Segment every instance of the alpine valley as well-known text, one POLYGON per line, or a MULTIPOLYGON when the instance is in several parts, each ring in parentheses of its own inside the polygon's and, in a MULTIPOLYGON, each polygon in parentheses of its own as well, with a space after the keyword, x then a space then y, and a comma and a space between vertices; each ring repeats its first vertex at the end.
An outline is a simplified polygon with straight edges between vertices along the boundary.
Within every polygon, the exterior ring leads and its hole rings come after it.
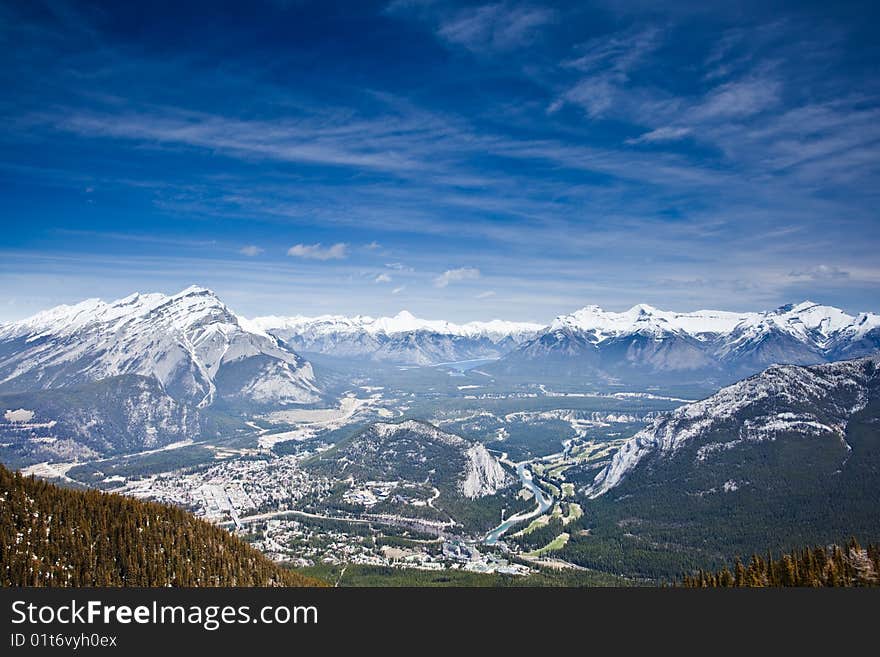
POLYGON ((66 487, 111 491, 139 499, 176 505, 239 536, 271 559, 327 581, 345 584, 611 584, 671 581, 698 568, 720 568, 739 555, 840 541, 853 534, 865 542, 880 540, 880 314, 852 314, 808 301, 761 312, 665 311, 642 304, 620 313, 589 306, 543 324, 497 320, 459 324, 418 318, 404 310, 393 317, 288 315, 242 318, 208 289, 193 286, 173 295, 137 293, 110 303, 95 299, 50 309, 24 320, 0 324, 0 463, 66 487))

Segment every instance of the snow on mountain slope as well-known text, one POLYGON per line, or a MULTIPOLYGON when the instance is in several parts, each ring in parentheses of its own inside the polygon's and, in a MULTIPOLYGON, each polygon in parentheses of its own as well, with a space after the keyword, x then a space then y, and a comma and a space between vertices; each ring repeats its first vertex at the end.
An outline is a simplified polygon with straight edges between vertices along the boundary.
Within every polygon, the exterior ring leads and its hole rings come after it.
POLYGON ((666 333, 679 333, 706 340, 712 336, 748 332, 754 334, 776 328, 802 340, 811 340, 823 345, 833 336, 853 325, 857 319, 839 309, 806 301, 799 304, 784 306, 773 311, 741 313, 712 310, 703 310, 687 313, 660 310, 642 303, 622 313, 607 312, 597 306, 588 306, 571 314, 557 317, 550 326, 550 330, 566 327, 593 334, 595 342, 636 333, 659 335, 666 333))
POLYGON ((784 306, 774 311, 758 314, 742 321, 721 341, 716 352, 720 360, 737 361, 764 366, 777 362, 801 364, 817 363, 823 360, 823 352, 833 343, 834 339, 852 326, 856 319, 836 308, 820 305, 807 301, 800 304, 784 306))
POLYGON ((305 403, 319 399, 311 365, 255 325, 234 315, 210 290, 194 286, 174 295, 134 294, 110 303, 94 299, 71 306, 60 306, 21 321, 0 326, 0 389, 16 390, 55 388, 127 374, 155 377, 172 397, 203 407, 213 403, 217 396, 264 402, 305 403))
POLYGON ((497 367, 502 370, 525 372, 537 362, 552 359, 556 371, 580 374, 595 374, 616 378, 642 374, 661 374, 668 372, 714 373, 728 378, 737 378, 758 371, 774 363, 800 364, 805 365, 870 354, 880 349, 880 318, 875 314, 864 314, 854 317, 836 308, 808 301, 767 312, 741 313, 707 310, 682 313, 661 310, 642 304, 620 313, 607 312, 596 306, 589 306, 571 314, 557 317, 547 329, 506 356, 497 367))
POLYGON ((730 380, 760 370, 772 363, 812 364, 844 357, 863 356, 880 348, 880 317, 867 313, 855 318, 836 308, 807 301, 766 312, 732 312, 713 310, 686 312, 665 311, 642 303, 624 312, 608 312, 597 306, 588 306, 570 314, 559 316, 548 326, 497 320, 456 325, 445 321, 420 319, 405 311, 389 318, 326 316, 316 317, 260 317, 252 321, 258 327, 288 342, 294 350, 401 363, 425 365, 477 358, 503 358, 496 370, 524 374, 543 362, 533 374, 596 374, 616 379, 637 373, 660 374, 666 372, 717 373, 730 380))
POLYGON ((22 321, 0 325, 0 390, 54 387, 126 373, 155 375, 173 396, 207 406, 219 395, 263 402, 307 402, 317 399, 310 365, 295 353, 308 352, 402 364, 432 365, 452 361, 501 358, 494 371, 527 375, 594 376, 611 381, 662 377, 673 371, 688 380, 734 380, 774 363, 811 364, 866 355, 880 350, 880 316, 868 313, 853 317, 838 309, 806 301, 767 312, 737 313, 709 309, 685 313, 661 310, 643 303, 619 314, 591 306, 557 318, 548 326, 498 320, 457 324, 441 320, 423 320, 403 310, 394 317, 344 316, 340 315, 242 318, 231 313, 210 291, 192 287, 176 295, 135 294, 109 304, 93 298, 71 306, 59 306, 22 321))
POLYGON ((645 304, 639 304, 624 312, 619 313, 609 312, 597 306, 588 306, 571 314, 557 317, 550 327, 550 331, 563 328, 574 329, 591 335, 591 341, 597 343, 609 339, 635 333, 658 335, 665 333, 679 333, 700 338, 707 335, 730 332, 739 323, 753 317, 756 313, 736 313, 723 311, 703 310, 690 313, 680 313, 660 310, 645 304))
POLYGON ((869 333, 877 331, 880 327, 880 315, 872 313, 861 313, 853 322, 850 326, 842 329, 841 333, 850 337, 850 339, 859 339, 864 337, 869 333))
POLYGON ((715 311, 700 311, 692 313, 680 313, 664 311, 643 304, 621 313, 607 312, 596 306, 589 306, 572 314, 557 317, 548 329, 506 356, 495 366, 496 370, 520 374, 595 376, 602 378, 618 378, 636 373, 645 374, 710 370, 715 366, 711 349, 721 332, 730 330, 749 315, 715 311))
POLYGON ((498 357, 530 338, 543 326, 538 324, 497 320, 456 324, 442 320, 428 320, 417 318, 405 310, 392 317, 383 317, 326 315, 317 317, 294 316, 290 317, 266 316, 251 320, 253 325, 284 340, 298 351, 321 353, 341 357, 364 357, 380 361, 426 365, 459 360, 498 357))
POLYGON ((697 461, 705 460, 715 453, 732 449, 745 443, 773 440, 780 434, 790 432, 805 436, 818 435, 833 435, 843 441, 848 419, 867 405, 870 386, 875 386, 879 376, 880 355, 860 359, 807 367, 795 366, 773 366, 760 373, 721 390, 707 399, 686 405, 658 418, 648 427, 629 439, 613 457, 611 463, 598 473, 587 492, 592 497, 596 497, 615 487, 648 456, 670 457, 692 441, 702 441, 697 452, 697 461), (715 440, 719 434, 728 436, 726 440, 715 440))
POLYGON ((444 320, 427 320, 419 318, 404 310, 393 317, 379 317, 361 316, 347 317, 339 315, 325 315, 316 317, 294 316, 289 317, 275 316, 258 317, 251 320, 253 325, 265 331, 278 330, 304 334, 309 333, 320 334, 356 332, 363 332, 372 335, 382 334, 389 335, 419 331, 426 331, 446 335, 453 335, 469 337, 487 337, 498 340, 505 337, 533 333, 542 328, 541 324, 500 320, 493 320, 486 322, 476 321, 458 325, 444 320))
POLYGON ((869 313, 861 313, 851 324, 838 331, 829 341, 827 350, 830 358, 836 360, 859 357, 880 351, 880 315, 869 313))

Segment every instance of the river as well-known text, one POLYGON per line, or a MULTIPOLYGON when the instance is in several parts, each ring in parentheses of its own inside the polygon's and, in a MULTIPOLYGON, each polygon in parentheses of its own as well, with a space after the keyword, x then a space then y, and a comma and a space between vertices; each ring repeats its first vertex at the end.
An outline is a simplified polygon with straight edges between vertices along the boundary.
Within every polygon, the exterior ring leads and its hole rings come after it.
POLYGON ((486 535, 483 540, 483 545, 495 545, 501 536, 505 533, 514 525, 539 516, 546 512, 554 503, 553 497, 540 488, 535 482, 532 473, 527 467, 527 461, 516 464, 516 471, 524 487, 534 494, 537 505, 532 511, 515 514, 505 520, 486 535))

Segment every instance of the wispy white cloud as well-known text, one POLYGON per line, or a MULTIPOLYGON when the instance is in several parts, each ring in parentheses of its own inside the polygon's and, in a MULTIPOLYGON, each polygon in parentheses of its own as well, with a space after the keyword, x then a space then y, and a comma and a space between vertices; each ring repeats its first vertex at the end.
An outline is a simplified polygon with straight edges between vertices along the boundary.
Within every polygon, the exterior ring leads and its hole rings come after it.
POLYGON ((389 263, 385 263, 385 267, 393 270, 403 272, 407 272, 411 273, 415 271, 412 267, 400 262, 393 262, 389 263))
POLYGON ((441 22, 437 31, 441 38, 474 51, 507 51, 527 45, 534 39, 538 29, 554 19, 554 12, 548 8, 519 5, 505 2, 461 10, 452 17, 441 22))
POLYGON ((655 25, 641 29, 631 29, 593 39, 579 46, 577 56, 562 63, 563 68, 575 70, 584 75, 576 83, 555 99, 548 108, 548 113, 554 113, 568 103, 582 107, 592 119, 602 116, 616 104, 629 81, 631 72, 644 62, 648 55, 660 46, 664 37, 664 31, 655 25))
POLYGON ((567 102, 579 106, 584 109, 590 118, 596 118, 603 115, 614 106, 616 99, 620 92, 619 87, 612 77, 606 76, 582 78, 570 89, 564 93, 562 97, 555 100, 548 109, 551 113, 557 111, 567 102))
POLYGON ((417 156, 413 148, 414 140, 419 139, 431 145, 447 128, 429 114, 411 112, 405 117, 355 120, 349 110, 327 107, 322 115, 306 115, 296 120, 284 119, 269 120, 243 119, 176 108, 153 108, 140 112, 99 112, 87 110, 57 114, 47 113, 33 118, 52 124, 57 129, 85 136, 127 139, 160 145, 173 144, 205 149, 241 158, 273 160, 350 167, 391 172, 412 172, 423 169, 427 160, 417 156))
POLYGON ((651 143, 677 140, 688 136, 691 132, 691 128, 666 126, 651 130, 637 137, 626 140, 627 144, 651 143))
POLYGON ((348 254, 348 245, 345 243, 337 243, 325 248, 322 244, 318 243, 313 245, 299 244, 293 246, 288 249, 287 254, 290 256, 323 261, 345 259, 348 254))
POLYGON ((381 248, 381 244, 376 241, 373 241, 365 245, 365 247, 368 250, 374 251, 377 250, 381 248))
POLYGON ((493 290, 487 290, 476 295, 475 298, 478 299, 485 299, 490 298, 496 295, 496 292, 493 290))
POLYGON ((401 286, 394 288, 391 292, 392 295, 398 295, 403 292, 406 288, 406 286, 401 286))
POLYGON ((444 272, 439 276, 434 279, 434 286, 440 288, 446 288, 450 283, 481 278, 481 273, 479 269, 472 267, 464 267, 462 268, 452 269, 444 272))
POLYGON ((765 77, 755 77, 729 82, 715 88, 700 105, 694 108, 692 115, 693 120, 741 119, 763 112, 777 105, 779 101, 781 86, 778 81, 765 77))
POLYGON ((252 257, 259 256, 265 250, 255 245, 246 245, 239 250, 239 253, 245 256, 252 257))
POLYGON ((386 13, 406 17, 412 17, 430 24, 439 38, 451 45, 461 47, 476 53, 504 53, 528 46, 538 37, 541 29, 556 20, 557 14, 555 10, 542 5, 505 1, 460 8, 455 8, 440 2, 404 0, 399 0, 387 6, 386 13))
MULTIPOLYGON (((567 104, 580 107, 590 119, 612 118, 644 127, 642 134, 627 140, 628 144, 676 142, 686 136, 710 141, 710 132, 707 128, 726 121, 743 121, 779 107, 782 95, 782 85, 770 64, 750 69, 745 66, 730 66, 723 75, 719 72, 703 79, 711 82, 723 77, 728 79, 699 94, 685 95, 670 93, 657 84, 633 83, 633 74, 652 62, 651 58, 670 38, 671 28, 655 26, 635 27, 616 33, 600 36, 578 47, 577 55, 561 63, 561 68, 578 71, 581 75, 561 93, 556 95, 546 110, 548 114, 554 114, 567 104)), ((744 36, 738 32, 726 35, 705 61, 706 67, 716 67, 730 59, 744 36)), ((765 30, 769 34, 777 34, 778 26, 765 30)))
POLYGON ((391 276, 385 273, 381 273, 375 277, 374 282, 377 283, 389 283, 393 280, 391 276))
POLYGON ((621 81, 625 81, 633 70, 644 61, 647 56, 661 45, 664 35, 664 30, 658 26, 653 25, 645 27, 634 28, 595 38, 577 47, 578 56, 563 63, 565 67, 575 69, 583 73, 596 74, 615 73, 621 81))

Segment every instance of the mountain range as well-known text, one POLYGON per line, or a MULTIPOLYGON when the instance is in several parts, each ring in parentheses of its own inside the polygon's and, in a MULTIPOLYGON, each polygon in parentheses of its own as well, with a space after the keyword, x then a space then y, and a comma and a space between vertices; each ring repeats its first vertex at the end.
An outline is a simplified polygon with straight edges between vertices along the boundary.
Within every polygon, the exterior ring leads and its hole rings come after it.
POLYGON ((869 313, 852 316, 839 309, 807 301, 766 312, 740 313, 706 310, 687 313, 664 311, 642 304, 621 313, 608 312, 592 305, 571 314, 557 317, 546 329, 486 369, 493 372, 531 376, 572 376, 600 381, 631 383, 673 378, 676 382, 695 381, 707 378, 734 380, 756 372, 773 363, 813 364, 867 355, 880 349, 880 315, 869 313))
POLYGON ((430 365, 475 359, 498 359, 495 372, 595 375, 601 378, 670 372, 728 372, 736 376, 754 373, 773 363, 812 364, 868 355, 880 348, 880 314, 849 315, 840 309, 807 301, 764 312, 664 311, 642 303, 618 314, 591 305, 546 324, 497 320, 457 324, 443 320, 424 320, 404 310, 393 317, 345 316, 262 316, 250 320, 233 313, 212 291, 194 286, 173 295, 137 294, 109 303, 94 299, 47 310, 25 320, 0 324, 0 391, 58 387, 125 374, 155 376, 174 397, 205 408, 219 398, 275 403, 311 403, 320 399, 311 365, 299 353, 415 365, 430 365))
POLYGON ((544 326, 534 323, 497 320, 456 324, 442 320, 428 320, 417 318, 407 311, 402 311, 393 317, 383 317, 326 315, 317 317, 294 316, 290 317, 265 316, 252 319, 253 325, 284 340, 292 348, 300 352, 325 354, 345 358, 367 359, 398 364, 425 365, 477 359, 496 359, 513 350, 535 336, 544 326))
MULTIPOLYGON (((592 306, 558 317, 546 326, 499 321, 463 324, 418 319, 407 312, 388 318, 338 316, 246 319, 231 311, 210 289, 191 287, 176 294, 134 294, 111 303, 91 299, 0 326, 0 461, 14 467, 45 461, 73 461, 154 449, 206 435, 212 422, 242 422, 253 414, 290 406, 325 407, 335 402, 303 353, 408 365, 491 358, 479 371, 538 383, 569 375, 576 384, 661 382, 742 380, 660 416, 606 458, 566 471, 565 482, 584 504, 585 513, 564 530, 570 537, 557 556, 588 568, 647 577, 675 577, 688 567, 764 548, 835 540, 850 533, 872 534, 880 521, 873 502, 880 479, 880 316, 868 312, 856 316, 809 301, 765 312, 737 313, 720 311, 672 312, 641 304, 618 314, 592 306)), ((382 421, 360 427, 302 464, 310 473, 349 483, 325 502, 329 510, 414 518, 476 532, 492 526, 501 512, 528 506, 496 456, 481 443, 404 415, 398 422, 382 421)), ((541 436, 529 428, 529 441, 541 436)))
POLYGON ((577 384, 724 383, 750 375, 773 363, 812 364, 868 355, 880 349, 880 316, 867 312, 854 317, 836 308, 805 302, 767 312, 737 313, 720 311, 670 312, 642 304, 619 314, 591 306, 557 318, 548 325, 497 320, 462 324, 417 318, 404 311, 393 317, 261 317, 250 320, 234 313, 212 291, 194 285, 174 295, 137 293, 109 303, 96 299, 46 310, 24 320, 0 324, 0 397, 6 410, 26 409, 32 416, 25 422, 0 417, 0 452, 9 463, 23 456, 19 447, 27 445, 28 460, 70 458, 157 447, 197 437, 205 428, 207 410, 227 409, 248 411, 327 402, 321 381, 302 353, 410 365, 431 365, 474 359, 494 359, 481 370, 497 376, 513 376, 532 381, 572 377, 577 384))
POLYGON ((740 313, 714 310, 687 312, 664 311, 642 303, 617 314, 592 305, 555 319, 547 325, 496 320, 463 324, 420 319, 405 311, 395 316, 381 318, 328 315, 317 317, 258 317, 251 323, 286 342, 295 351, 400 364, 430 365, 475 359, 494 359, 499 361, 483 369, 494 374, 530 377, 569 377, 596 382, 643 383, 674 373, 677 381, 732 381, 759 371, 773 363, 812 364, 862 356, 880 350, 880 315, 868 312, 853 316, 837 308, 807 301, 769 311, 740 313))

